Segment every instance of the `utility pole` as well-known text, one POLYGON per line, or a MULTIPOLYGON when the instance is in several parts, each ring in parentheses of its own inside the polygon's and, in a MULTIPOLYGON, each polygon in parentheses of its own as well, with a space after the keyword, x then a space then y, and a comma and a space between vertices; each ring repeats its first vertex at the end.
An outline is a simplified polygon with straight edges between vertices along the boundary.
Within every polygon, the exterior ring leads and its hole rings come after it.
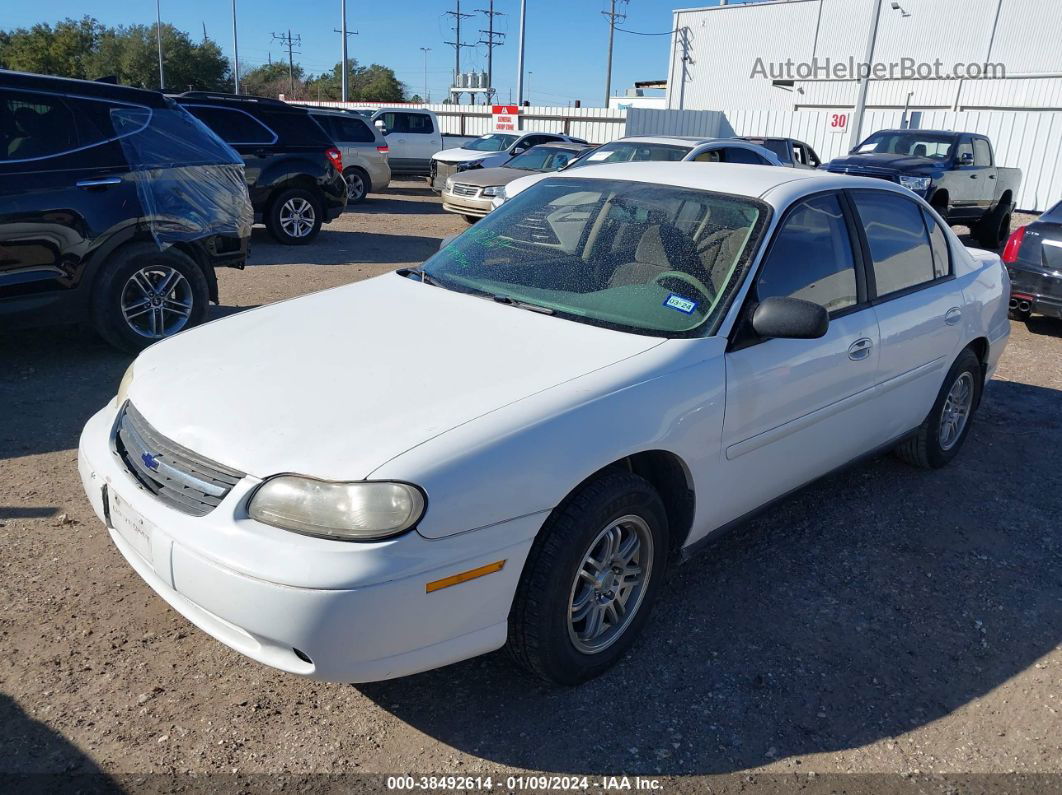
POLYGON ((865 70, 859 81, 859 87, 856 105, 851 121, 852 131, 850 141, 850 149, 854 149, 860 141, 862 123, 865 110, 869 81, 869 75, 875 50, 879 19, 881 14, 882 0, 874 0, 872 16, 868 38, 865 60, 865 70))
POLYGON ((161 36, 161 21, 160 0, 156 0, 157 22, 157 37, 158 57, 160 76, 159 80, 160 92, 165 89, 163 54, 161 36))
POLYGON ((424 99, 426 103, 430 103, 430 94, 428 88, 428 54, 432 49, 429 47, 420 47, 419 49, 424 53, 424 91, 425 89, 424 99))
MULTIPOLYGON (((601 13, 609 19, 609 39, 607 61, 606 79, 605 98, 604 107, 608 107, 611 94, 612 66, 613 58, 614 34, 617 20, 623 21, 627 16, 622 12, 616 12, 617 0, 610 0, 610 11, 601 13)), ((626 2, 626 0, 621 0, 621 2, 626 2)))
POLYGON ((289 57, 289 87, 291 98, 295 99, 293 68, 293 47, 301 45, 301 35, 292 36, 290 29, 285 34, 272 34, 274 40, 279 40, 283 46, 287 48, 289 57))
POLYGON ((357 31, 348 32, 347 27, 346 0, 341 0, 341 29, 334 29, 334 32, 340 33, 342 38, 341 53, 341 101, 345 102, 349 101, 349 63, 347 39, 351 35, 358 35, 357 31))
MULTIPOLYGON (((459 86, 461 72, 460 63, 460 53, 462 47, 470 47, 474 45, 462 43, 461 36, 461 22, 462 18, 468 18, 472 16, 471 14, 463 14, 460 9, 460 0, 455 0, 455 11, 446 11, 446 14, 454 17, 455 21, 455 41, 451 42, 443 42, 452 45, 455 49, 455 66, 454 79, 452 85, 455 87, 459 86)), ((462 92, 458 92, 459 99, 462 92)))
POLYGON ((517 64, 517 104, 522 106, 524 97, 523 90, 524 58, 525 52, 525 34, 526 12, 526 0, 521 0, 520 9, 519 42, 517 64))
POLYGON ((239 71, 238 48, 237 26, 236 17, 236 0, 232 0, 232 16, 233 38, 233 48, 234 52, 233 57, 234 93, 239 94, 239 71))
MULTIPOLYGON (((505 33, 495 32, 493 22, 495 16, 505 15, 501 12, 494 11, 494 0, 490 0, 488 9, 477 9, 478 12, 486 15, 488 19, 488 29, 478 31, 486 36, 486 40, 481 40, 477 43, 487 45, 487 62, 488 88, 494 90, 493 73, 493 50, 495 46, 501 46, 505 41, 496 41, 496 36, 504 40, 505 33)), ((489 104, 492 93, 488 92, 485 103, 489 104)))

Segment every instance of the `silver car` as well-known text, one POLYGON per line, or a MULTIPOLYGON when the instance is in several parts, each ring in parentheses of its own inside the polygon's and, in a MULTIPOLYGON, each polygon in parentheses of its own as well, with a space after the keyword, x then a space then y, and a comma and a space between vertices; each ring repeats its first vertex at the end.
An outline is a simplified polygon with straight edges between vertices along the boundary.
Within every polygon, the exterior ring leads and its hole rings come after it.
POLYGON ((343 172, 348 188, 348 204, 355 204, 363 201, 369 192, 380 192, 388 186, 391 176, 388 158, 389 147, 381 132, 360 115, 353 112, 318 108, 310 108, 310 114, 333 140, 342 153, 343 172))

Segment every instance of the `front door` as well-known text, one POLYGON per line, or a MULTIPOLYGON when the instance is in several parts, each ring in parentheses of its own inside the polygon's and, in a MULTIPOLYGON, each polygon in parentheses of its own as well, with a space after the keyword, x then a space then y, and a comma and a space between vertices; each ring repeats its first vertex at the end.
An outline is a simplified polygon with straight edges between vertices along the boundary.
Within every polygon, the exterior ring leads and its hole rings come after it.
POLYGON ((879 336, 874 311, 867 301, 850 224, 840 197, 830 192, 803 200, 787 213, 772 243, 748 300, 746 319, 757 302, 771 296, 789 296, 819 303, 831 313, 828 333, 820 339, 758 339, 744 321, 725 357, 726 393, 721 465, 722 480, 711 496, 717 512, 712 521, 716 526, 737 518, 839 466, 874 446, 876 421, 871 401, 877 379, 879 336))

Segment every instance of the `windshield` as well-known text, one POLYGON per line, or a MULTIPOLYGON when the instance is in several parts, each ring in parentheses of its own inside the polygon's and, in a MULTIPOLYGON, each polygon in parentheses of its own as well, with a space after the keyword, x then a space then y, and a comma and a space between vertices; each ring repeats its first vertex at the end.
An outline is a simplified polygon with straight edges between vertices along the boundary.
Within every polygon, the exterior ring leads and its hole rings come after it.
POLYGON ((531 304, 568 319, 656 336, 689 336, 717 316, 736 286, 768 216, 766 206, 751 199, 699 190, 625 181, 550 177, 501 206, 430 259, 422 268, 441 287, 531 304))
POLYGON ((872 135, 854 150, 854 154, 868 154, 873 153, 906 155, 941 160, 950 159, 955 140, 953 136, 902 131, 882 131, 872 135))
POLYGON ((692 148, 692 146, 617 141, 603 145, 579 160, 578 166, 605 163, 655 161, 681 161, 692 148))
POLYGON ((517 140, 518 136, 502 134, 488 134, 466 144, 462 148, 470 150, 479 151, 497 152, 507 149, 517 140))
POLYGON ((576 153, 566 150, 549 147, 534 147, 531 149, 513 158, 505 164, 506 167, 541 172, 555 171, 563 167, 576 157, 576 153))

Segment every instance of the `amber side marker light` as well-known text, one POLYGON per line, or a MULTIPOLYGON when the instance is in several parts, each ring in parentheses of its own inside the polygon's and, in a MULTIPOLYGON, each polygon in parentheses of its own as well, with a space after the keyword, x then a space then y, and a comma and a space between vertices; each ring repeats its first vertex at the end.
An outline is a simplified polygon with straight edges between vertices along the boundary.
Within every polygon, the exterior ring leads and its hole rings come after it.
POLYGON ((426 583, 425 589, 427 593, 430 593, 488 575, 502 570, 507 560, 502 560, 460 573, 438 580, 426 583))

